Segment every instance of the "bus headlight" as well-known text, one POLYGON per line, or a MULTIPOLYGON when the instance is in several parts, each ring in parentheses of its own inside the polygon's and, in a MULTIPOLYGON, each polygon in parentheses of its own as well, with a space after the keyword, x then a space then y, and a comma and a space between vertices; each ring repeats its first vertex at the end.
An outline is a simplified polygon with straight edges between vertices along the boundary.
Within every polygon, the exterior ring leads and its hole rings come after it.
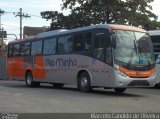
POLYGON ((128 77, 126 74, 117 69, 116 68, 116 73, 121 76, 126 77, 128 77))
POLYGON ((157 77, 156 76, 156 73, 155 73, 150 76, 153 78, 157 77))

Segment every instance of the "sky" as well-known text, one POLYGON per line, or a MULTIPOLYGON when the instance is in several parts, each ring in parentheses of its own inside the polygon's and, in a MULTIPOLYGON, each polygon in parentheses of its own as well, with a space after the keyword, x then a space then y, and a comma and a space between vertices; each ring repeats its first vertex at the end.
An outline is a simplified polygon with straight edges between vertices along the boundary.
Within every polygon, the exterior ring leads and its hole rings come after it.
MULTIPOLYGON (((70 12, 67 10, 62 11, 61 8, 62 0, 25 0, 0 0, 0 9, 3 10, 8 13, 3 14, 1 17, 1 27, 3 27, 6 32, 7 30, 7 34, 12 34, 14 33, 19 38, 19 32, 20 27, 19 22, 19 17, 14 17, 16 16, 12 13, 15 12, 19 12, 19 9, 22 8, 23 13, 26 13, 32 17, 30 18, 23 18, 23 26, 32 26, 36 27, 49 26, 51 21, 47 21, 40 16, 40 12, 45 11, 57 11, 65 13, 63 14, 67 14, 70 12)), ((158 16, 158 20, 160 21, 160 11, 159 13, 160 0, 154 0, 153 4, 152 2, 151 4, 153 9, 152 11, 158 16)), ((15 36, 9 35, 7 36, 9 40, 13 40, 16 38, 14 37, 15 36)))

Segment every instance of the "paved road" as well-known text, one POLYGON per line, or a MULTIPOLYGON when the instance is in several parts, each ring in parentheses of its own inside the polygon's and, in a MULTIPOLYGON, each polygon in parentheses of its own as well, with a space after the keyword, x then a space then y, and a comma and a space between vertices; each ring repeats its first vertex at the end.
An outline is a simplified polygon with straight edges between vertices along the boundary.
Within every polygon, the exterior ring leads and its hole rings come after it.
POLYGON ((40 86, 42 87, 36 88, 30 88, 26 87, 24 82, 22 81, 6 81, 0 80, 0 112, 6 112, 17 113, 15 112, 24 113, 48 113, 65 112, 69 113, 73 112, 77 113, 86 112, 84 113, 103 112, 101 113, 110 112, 160 112, 160 89, 146 88, 139 88, 137 89, 133 88, 129 89, 123 94, 117 95, 113 90, 96 89, 91 93, 84 93, 77 91, 75 87, 69 86, 65 86, 64 88, 60 89, 56 89, 51 86, 52 85, 47 84, 40 86))

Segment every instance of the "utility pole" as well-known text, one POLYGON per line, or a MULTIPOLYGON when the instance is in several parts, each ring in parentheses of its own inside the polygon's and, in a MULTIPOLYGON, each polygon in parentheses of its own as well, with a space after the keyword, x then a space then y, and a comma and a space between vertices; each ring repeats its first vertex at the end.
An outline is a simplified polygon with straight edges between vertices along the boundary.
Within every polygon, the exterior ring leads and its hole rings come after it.
POLYGON ((3 33, 3 26, 1 32, 2 33, 1 37, 2 35, 1 47, 2 45, 2 51, 3 49, 3 36, 4 38, 3 33))
POLYGON ((1 38, 0 36, 1 44, 1 48, 3 48, 3 28, 1 28, 1 17, 4 13, 4 11, 0 9, 0 34, 1 38))
MULTIPOLYGON (((0 9, 0 33, 2 33, 1 30, 2 30, 1 27, 1 17, 4 13, 4 11, 0 9)), ((2 37, 1 36, 1 38, 2 38, 2 37)))
POLYGON ((20 39, 22 39, 22 19, 24 18, 28 18, 32 17, 27 14, 22 12, 22 8, 20 8, 20 12, 17 13, 16 18, 17 16, 20 17, 20 39))
POLYGON ((1 17, 3 13, 4 15, 4 11, 0 9, 0 32, 1 30, 1 17))

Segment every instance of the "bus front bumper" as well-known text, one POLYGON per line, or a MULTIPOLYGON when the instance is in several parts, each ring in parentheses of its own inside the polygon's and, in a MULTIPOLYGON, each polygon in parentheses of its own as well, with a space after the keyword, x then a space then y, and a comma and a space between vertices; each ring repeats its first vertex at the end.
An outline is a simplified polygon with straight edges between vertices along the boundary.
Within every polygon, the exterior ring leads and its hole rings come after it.
POLYGON ((122 76, 118 74, 117 73, 115 80, 115 87, 154 87, 156 83, 156 75, 155 74, 147 78, 131 78, 127 76, 122 76))

